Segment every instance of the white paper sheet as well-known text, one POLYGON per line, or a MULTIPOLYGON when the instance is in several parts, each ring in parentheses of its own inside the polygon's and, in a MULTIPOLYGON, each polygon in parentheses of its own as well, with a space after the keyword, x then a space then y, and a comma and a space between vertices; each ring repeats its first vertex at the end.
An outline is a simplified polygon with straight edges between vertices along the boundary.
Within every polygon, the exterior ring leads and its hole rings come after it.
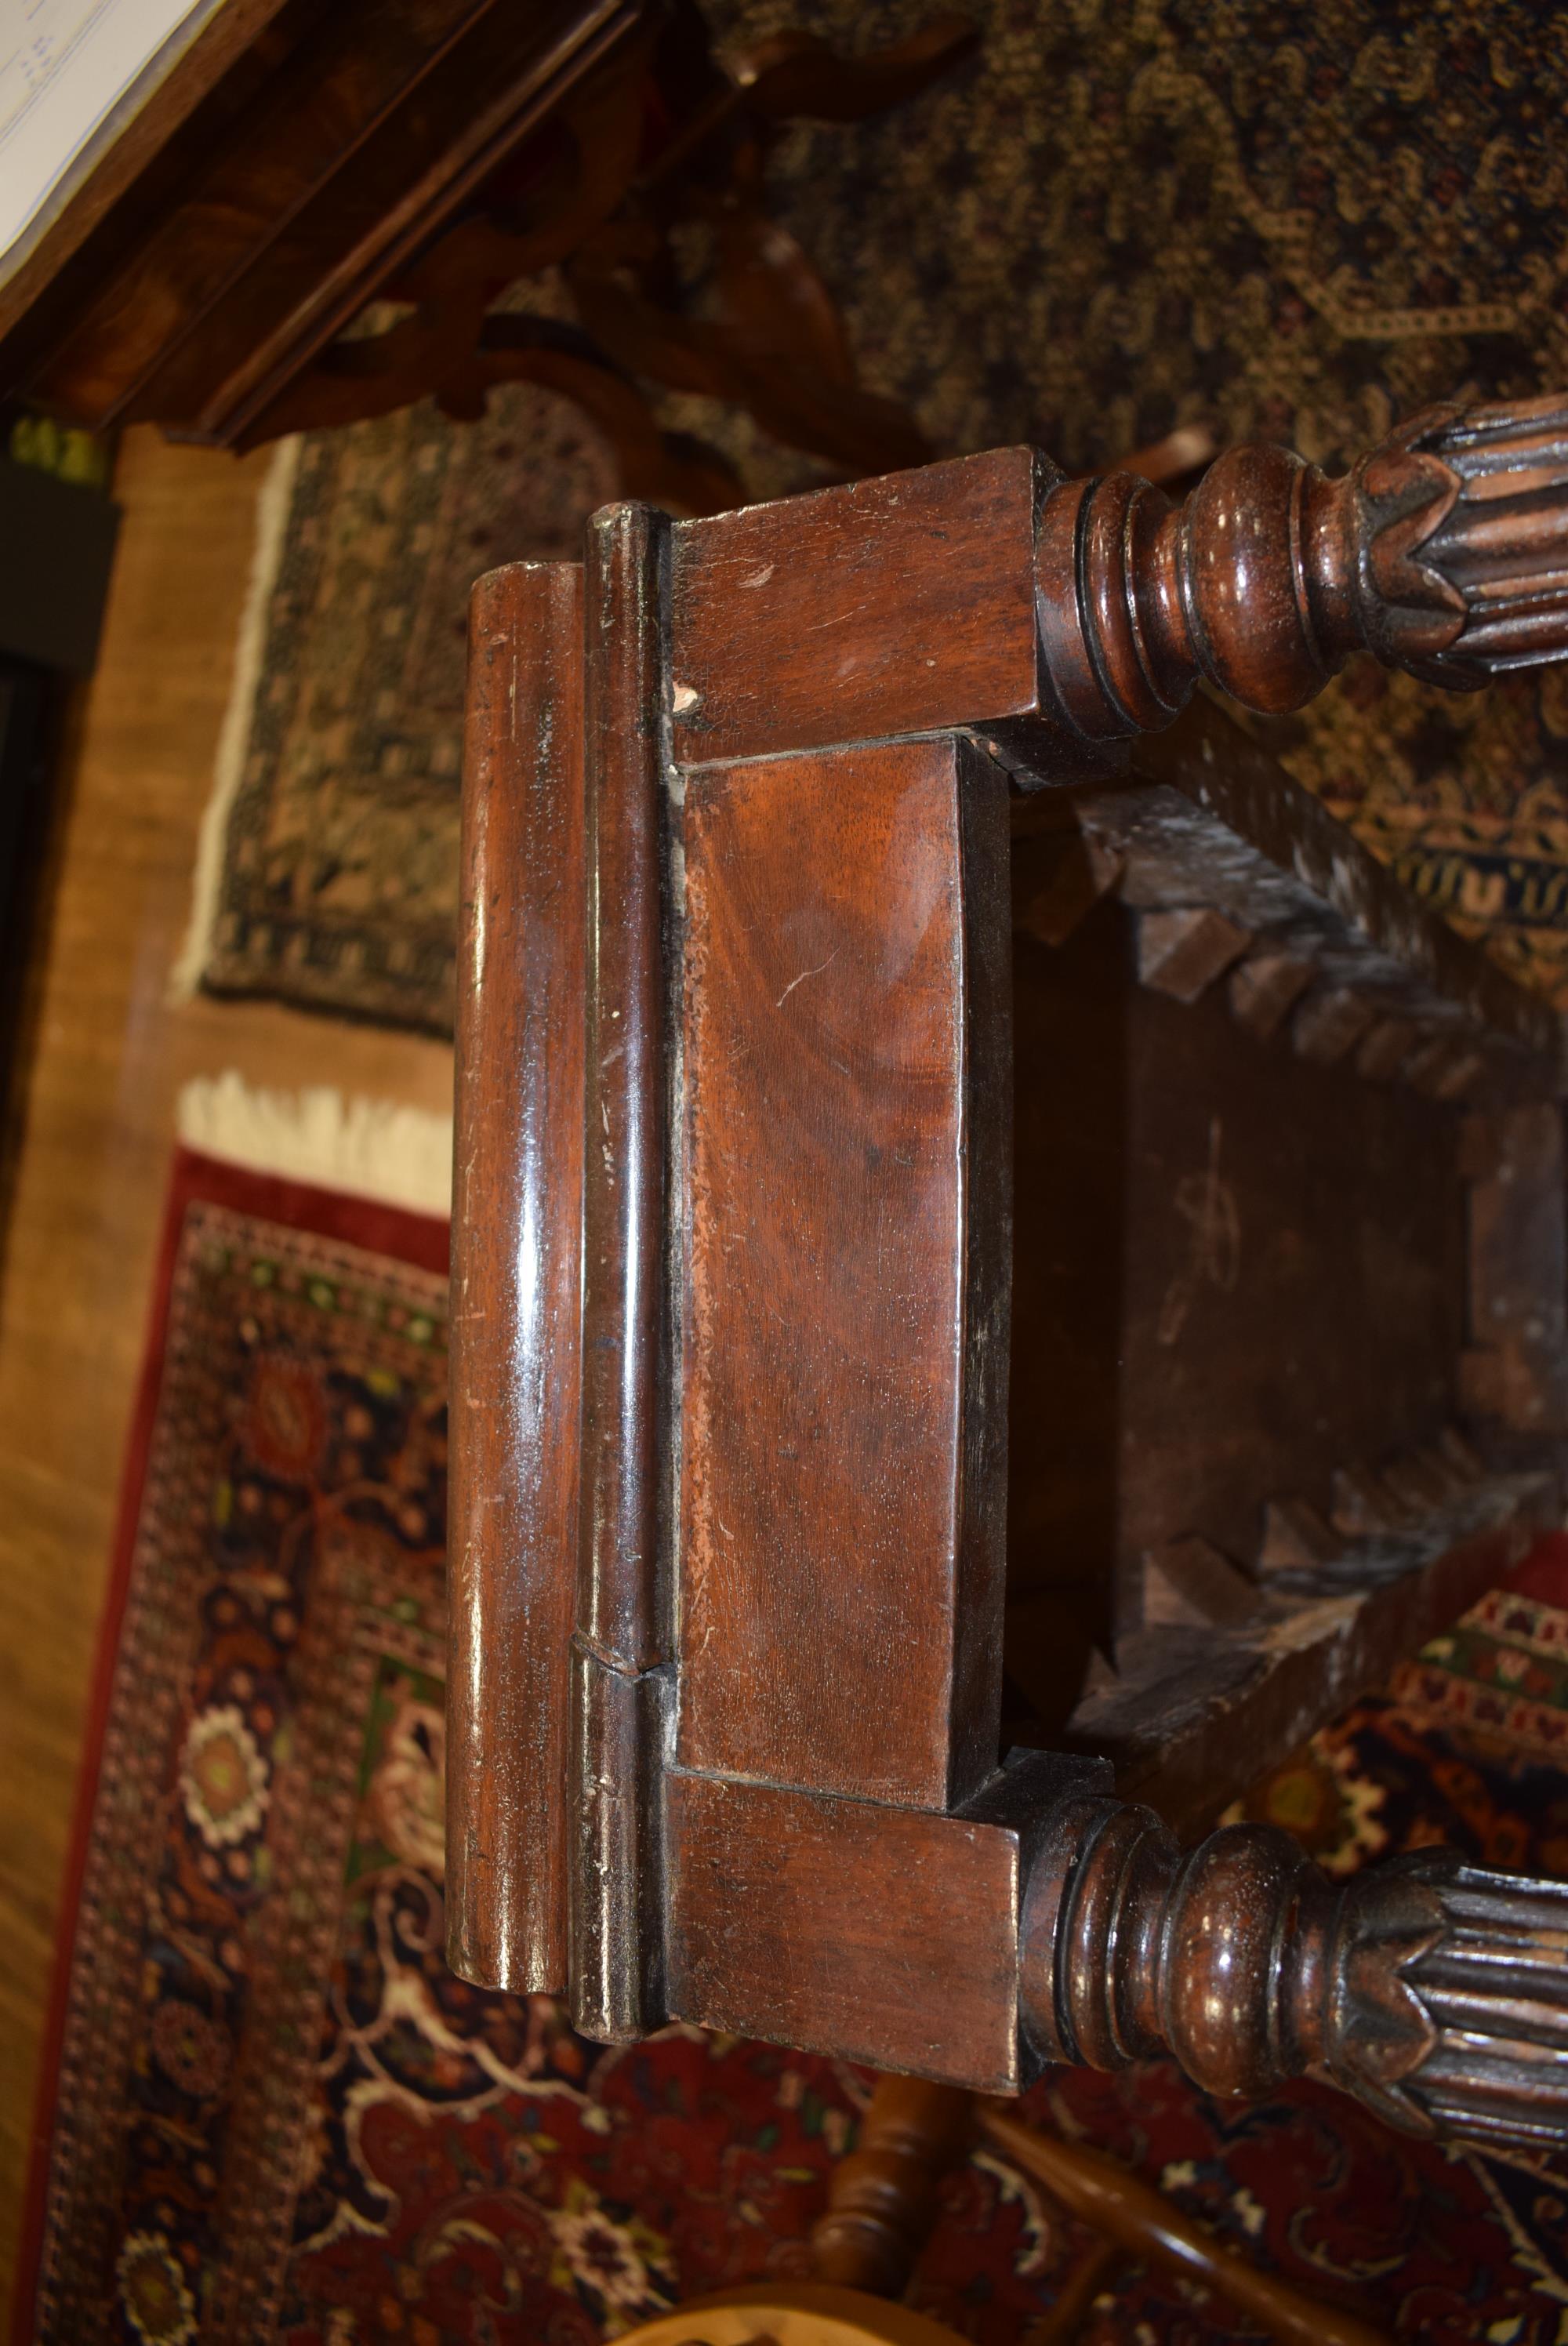
POLYGON ((95 133, 185 22, 211 13, 212 0, 0 0, 0 273, 6 255, 43 208, 95 133))

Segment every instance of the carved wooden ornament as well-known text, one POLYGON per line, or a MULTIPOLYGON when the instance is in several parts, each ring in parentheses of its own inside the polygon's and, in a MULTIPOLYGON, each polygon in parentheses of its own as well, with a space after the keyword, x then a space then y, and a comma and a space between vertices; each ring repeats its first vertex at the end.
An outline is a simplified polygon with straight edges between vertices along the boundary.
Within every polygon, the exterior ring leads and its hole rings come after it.
POLYGON ((1044 2056, 1114 2069, 1168 2049, 1193 2080, 1213 2094, 1259 2097, 1303 2073, 1339 2086, 1405 2131, 1557 2141, 1568 2126, 1568 1885, 1490 1874, 1445 1850, 1423 1850, 1333 1885, 1282 1830, 1254 1825, 1227 1826, 1186 1854, 1151 1810, 1091 1797, 1061 1804, 1032 1877, 1023 1924, 1025 2013, 1044 2056))
POLYGON ((1449 688, 1473 689, 1500 671, 1560 658, 1568 646, 1568 402, 1553 395, 1517 406, 1429 408, 1334 481, 1282 446, 1255 443, 1222 454, 1182 506, 1129 474, 1060 483, 1048 492, 1041 521, 1040 620, 1051 678, 1065 717, 1089 738, 1113 738, 1163 726, 1178 711, 1200 676, 1258 712, 1281 713, 1307 703, 1357 649, 1449 688))

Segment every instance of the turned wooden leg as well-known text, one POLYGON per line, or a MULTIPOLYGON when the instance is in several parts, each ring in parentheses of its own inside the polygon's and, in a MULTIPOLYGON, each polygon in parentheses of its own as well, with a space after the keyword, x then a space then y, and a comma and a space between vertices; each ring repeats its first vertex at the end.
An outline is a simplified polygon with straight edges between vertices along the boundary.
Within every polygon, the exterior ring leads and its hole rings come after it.
POLYGON ((901 2296, 933 2220, 938 2188, 949 2167, 963 2155, 973 2132, 972 2096, 959 2089, 905 2076, 886 2076, 879 2080, 855 2149, 838 2165, 830 2186, 829 2206, 811 2234, 817 2279, 888 2297, 901 2296))
POLYGON ((1030 2033, 1044 2058, 1115 2069, 1168 2048, 1196 2084, 1217 2095, 1262 2097, 1288 2078, 1307 2075, 1340 2086, 1393 2125, 1411 2131, 1551 2145, 1568 2133, 1568 1886, 1485 1872, 1445 1850, 1418 1851, 1334 1885, 1278 1828, 1229 1826, 1185 1854, 1153 1811, 1092 1796, 1065 1800, 1051 1816, 1028 1891, 1023 1921, 1023 2000, 1030 2033))

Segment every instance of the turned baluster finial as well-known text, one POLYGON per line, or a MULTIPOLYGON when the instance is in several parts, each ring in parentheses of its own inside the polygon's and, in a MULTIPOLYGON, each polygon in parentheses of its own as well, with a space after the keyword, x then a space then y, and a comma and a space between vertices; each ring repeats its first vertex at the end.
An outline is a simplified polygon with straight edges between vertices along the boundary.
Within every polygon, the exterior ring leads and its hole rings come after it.
POLYGON ((1024 1921, 1023 2011, 1043 2056, 1112 2069, 1168 2049, 1197 2085, 1217 2095, 1261 2096, 1296 2075, 1334 2083, 1406 2130, 1547 2143, 1568 2134, 1568 1886, 1485 1872, 1447 1851, 1421 1851, 1335 1885, 1277 1828, 1226 1827, 1186 1854, 1151 1810, 1086 1796, 1057 1810, 1030 1882, 1024 1921))
POLYGON ((1038 607, 1044 661, 1064 714, 1084 735, 1105 740, 1161 727, 1175 716, 1201 676, 1255 710, 1277 714, 1305 704, 1357 649, 1450 688, 1473 688, 1499 671, 1568 656, 1568 396, 1507 405, 1433 407, 1401 426, 1337 480, 1278 445, 1250 443, 1222 454, 1181 507, 1131 474, 1057 483, 1043 502, 1038 554, 1038 607))

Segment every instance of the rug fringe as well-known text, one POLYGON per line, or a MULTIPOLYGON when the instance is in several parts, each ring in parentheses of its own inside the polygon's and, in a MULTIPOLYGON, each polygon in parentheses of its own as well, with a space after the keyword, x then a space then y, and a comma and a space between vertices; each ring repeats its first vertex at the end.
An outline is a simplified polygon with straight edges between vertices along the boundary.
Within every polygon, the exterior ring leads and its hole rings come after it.
POLYGON ((242 781, 255 699, 264 656, 270 607, 283 552, 304 435, 295 434, 279 443, 258 495, 255 537, 237 645, 234 677, 216 752, 212 790, 202 818, 193 883, 191 911, 185 939, 170 973, 168 999, 175 1004, 191 999, 198 993, 209 959, 218 913, 229 818, 242 781))
POLYGON ((443 1217, 451 1211, 453 1129, 451 1118, 410 1106, 343 1095, 331 1086, 313 1087, 293 1094, 254 1088, 232 1069, 219 1076, 196 1078, 181 1087, 177 1114, 178 1137, 186 1147, 253 1169, 443 1217))

